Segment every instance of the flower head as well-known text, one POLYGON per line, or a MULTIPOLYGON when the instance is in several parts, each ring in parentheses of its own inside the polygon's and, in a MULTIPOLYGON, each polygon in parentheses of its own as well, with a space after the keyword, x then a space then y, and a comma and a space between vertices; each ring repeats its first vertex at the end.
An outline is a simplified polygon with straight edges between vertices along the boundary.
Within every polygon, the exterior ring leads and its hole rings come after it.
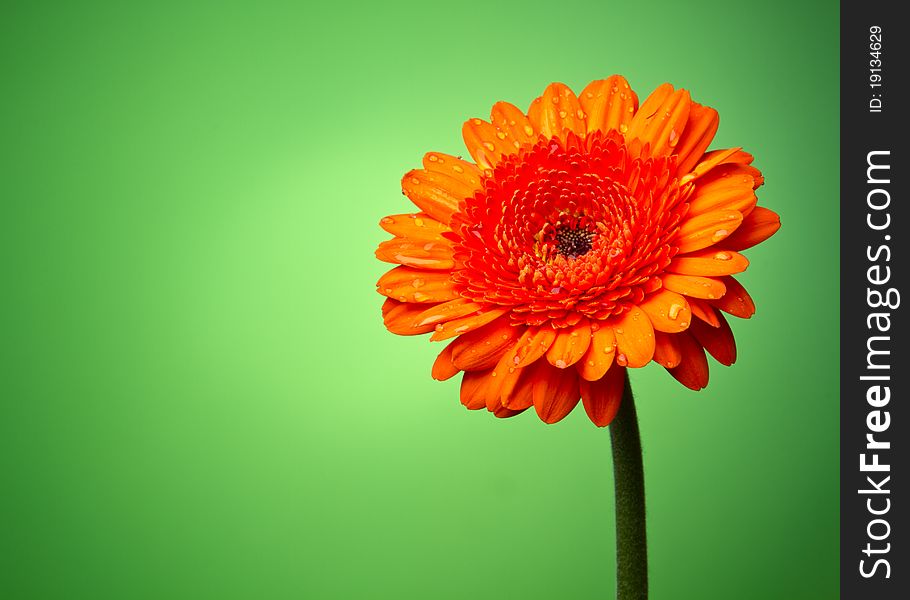
POLYGON ((388 298, 382 308, 387 329, 401 335, 430 333, 433 341, 451 340, 434 363, 432 375, 442 381, 462 371, 461 402, 470 409, 485 408, 503 418, 533 406, 541 419, 551 424, 566 416, 581 401, 592 422, 605 427, 617 412, 627 369, 656 362, 687 387, 700 390, 709 382, 705 350, 721 363, 730 366, 737 358, 734 338, 722 312, 746 319, 754 313, 753 300, 733 276, 745 270, 749 262, 740 252, 770 237, 781 225, 776 213, 756 205, 755 191, 764 181, 751 156, 737 147, 705 153, 718 127, 718 112, 691 100, 688 92, 664 83, 642 103, 622 76, 591 82, 578 97, 564 84, 552 83, 525 113, 505 101, 494 104, 490 121, 470 119, 461 130, 473 162, 440 153, 426 154, 423 168, 404 175, 402 190, 421 212, 384 217, 380 225, 395 237, 379 245, 377 258, 398 265, 379 280, 377 290, 388 298))

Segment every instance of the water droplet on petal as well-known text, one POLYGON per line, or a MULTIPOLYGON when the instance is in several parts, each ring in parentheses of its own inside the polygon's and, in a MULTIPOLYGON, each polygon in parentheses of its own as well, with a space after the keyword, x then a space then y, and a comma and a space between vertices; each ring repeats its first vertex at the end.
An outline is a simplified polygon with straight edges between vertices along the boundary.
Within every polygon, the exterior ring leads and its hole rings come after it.
POLYGON ((504 140, 506 138, 506 134, 505 133, 501 131, 497 131, 496 135, 500 140, 504 140))
POLYGON ((674 303, 670 307, 668 311, 668 319, 675 320, 678 316, 683 307, 682 305, 674 303))
POLYGON ((721 252, 717 252, 714 256, 715 259, 718 260, 726 261, 732 259, 732 254, 728 252, 722 251, 721 252))
POLYGON ((414 225, 417 227, 423 227, 425 226, 425 222, 420 218, 415 218, 414 221, 414 225))
POLYGON ((711 239, 713 242, 717 242, 723 239, 729 235, 729 231, 725 229, 719 229, 712 235, 711 239))
POLYGON ((628 125, 624 124, 626 123, 621 123, 619 126, 619 130, 621 133, 625 133, 628 132, 628 125))
POLYGON ((412 287, 417 288, 421 287, 425 284, 425 280, 424 280, 420 278, 417 278, 412 281, 412 287))
POLYGON ((533 128, 529 125, 525 125, 524 128, 524 132, 525 132, 527 136, 533 136, 534 132, 533 128))
POLYGON ((411 183, 415 185, 419 185, 421 180, 416 177, 412 177, 411 179, 411 183))
POLYGON ((558 368, 563 369, 567 367, 567 362, 561 359, 556 361, 555 361, 554 365, 558 368))
POLYGON ((420 292, 416 292, 413 294, 413 298, 415 302, 422 302, 430 298, 429 297, 429 296, 420 292))
POLYGON ((385 217, 381 219, 381 223, 389 225, 396 223, 394 219, 390 217, 385 217))
POLYGON ((675 147, 677 145, 678 141, 678 135, 675 129, 671 129, 668 142, 671 147, 675 147))
POLYGON ((627 357, 622 353, 619 353, 616 357, 616 363, 620 366, 626 366, 628 363, 627 357))
POLYGON ((495 145, 491 142, 483 142, 483 144, 482 144, 487 150, 491 151, 491 152, 495 150, 495 145))
POLYGON ((464 168, 459 165, 454 165, 453 168, 454 171, 459 174, 464 172, 464 168))
POLYGON ((561 118, 565 119, 567 116, 567 112, 564 110, 560 110, 558 114, 559 114, 560 118, 561 118))

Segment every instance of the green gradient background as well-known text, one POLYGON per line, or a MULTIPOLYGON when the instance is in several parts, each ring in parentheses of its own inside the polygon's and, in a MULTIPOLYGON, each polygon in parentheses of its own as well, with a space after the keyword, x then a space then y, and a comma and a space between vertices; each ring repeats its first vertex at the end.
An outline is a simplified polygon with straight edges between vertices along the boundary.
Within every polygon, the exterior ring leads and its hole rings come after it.
POLYGON ((460 124, 502 98, 524 107, 553 79, 580 88, 592 79, 623 72, 642 96, 667 79, 722 113, 715 147, 746 146, 768 179, 759 200, 783 215, 784 228, 770 242, 749 252, 753 264, 743 279, 759 305, 753 320, 734 322, 741 362, 729 370, 712 362, 712 384, 700 394, 687 391, 656 367, 633 372, 645 449, 654 599, 836 598, 838 588, 838 3, 521 3, 276 4, 277 3, 5 4, 0 11, 0 60, 2 64, 2 414, 0 418, 0 596, 7 598, 609 598, 614 584, 612 481, 608 431, 593 428, 580 410, 553 427, 528 414, 504 422, 460 407, 456 381, 434 382, 428 372, 439 345, 385 333, 373 284, 387 266, 373 259, 381 215, 409 210, 398 180, 429 149, 462 155, 460 124))

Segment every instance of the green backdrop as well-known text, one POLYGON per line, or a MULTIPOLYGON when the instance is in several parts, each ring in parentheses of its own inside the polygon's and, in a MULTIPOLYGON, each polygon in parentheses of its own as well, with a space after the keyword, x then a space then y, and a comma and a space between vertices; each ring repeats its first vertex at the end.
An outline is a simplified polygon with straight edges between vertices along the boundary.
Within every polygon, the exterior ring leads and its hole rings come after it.
POLYGON ((0 12, 0 60, 2 64, 2 414, 0 418, 0 596, 7 598, 610 598, 614 583, 612 476, 608 430, 594 428, 580 409, 553 427, 528 414, 505 421, 460 407, 456 381, 434 382, 428 372, 440 345, 384 332, 373 282, 388 268, 373 257, 382 215, 409 210, 398 181, 429 149, 463 155, 459 126, 503 98, 524 107, 554 79, 580 90, 590 80, 622 72, 642 97, 664 80, 686 88, 722 114, 715 147, 745 146, 767 177, 759 201, 783 215, 781 233, 748 253, 753 265, 743 277, 759 308, 753 320, 733 322, 741 357, 732 369, 712 363, 711 383, 704 392, 689 392, 655 366, 633 372, 645 452, 654 599, 836 598, 838 586, 838 3, 523 2, 351 2, 5 3, 0 12))

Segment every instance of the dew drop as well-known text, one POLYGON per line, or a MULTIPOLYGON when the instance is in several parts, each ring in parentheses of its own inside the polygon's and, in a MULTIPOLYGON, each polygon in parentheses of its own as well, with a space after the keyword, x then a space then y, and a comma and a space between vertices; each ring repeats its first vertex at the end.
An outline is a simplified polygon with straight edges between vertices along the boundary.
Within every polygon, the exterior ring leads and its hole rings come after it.
POLYGON ((459 165, 454 165, 453 167, 453 171, 454 171, 457 173, 463 173, 464 171, 463 167, 462 167, 459 165))
POLYGON ((394 219, 390 217, 385 217, 381 219, 381 223, 383 224, 390 225, 395 223, 394 219))
POLYGON ((678 141, 678 135, 675 129, 671 129, 668 142, 671 147, 675 147, 677 145, 678 141))
POLYGON ((670 307, 668 311, 668 315, 669 319, 674 320, 677 318, 680 312, 683 308, 683 305, 673 303, 670 307))
POLYGON ((711 239, 713 242, 717 242, 723 239, 729 235, 729 231, 725 229, 719 229, 712 235, 711 239))
POLYGON ((568 113, 564 110, 560 110, 558 114, 559 114, 560 118, 566 119, 568 113))
POLYGON ((420 278, 417 278, 412 281, 412 287, 417 288, 419 288, 425 285, 425 280, 420 278))
POLYGON ((413 294, 413 298, 415 302, 422 302, 430 298, 429 297, 429 296, 420 292, 416 292, 413 294))
POLYGON ((435 329, 435 331, 439 332, 443 331, 444 328, 442 324, 437 324, 434 329, 435 329))
POLYGON ((616 363, 620 366, 626 366, 628 363, 627 357, 622 353, 619 353, 616 357, 616 363))
POLYGON ((555 360, 554 366, 555 366, 560 369, 563 369, 567 367, 567 362, 561 359, 556 361, 555 360))
POLYGON ((529 125, 525 125, 524 127, 524 131, 527 136, 533 136, 534 132, 533 128, 529 125))
POLYGON ((506 138, 506 134, 505 133, 501 131, 497 131, 496 135, 500 140, 504 140, 506 138))
POLYGON ((623 123, 619 125, 619 129, 621 133, 626 133, 628 130, 628 126, 624 123, 623 123))
POLYGON ((420 218, 415 218, 414 221, 414 225, 417 227, 423 227, 425 226, 425 222, 420 218))
POLYGON ((583 119, 585 118, 585 114, 583 110, 582 109, 578 109, 576 113, 577 118, 579 119, 583 119))
POLYGON ((484 142, 483 145, 487 150, 491 151, 491 152, 495 150, 495 145, 491 142, 484 142))
POLYGON ((434 154, 429 154, 427 158, 430 162, 436 162, 438 161, 438 157, 434 154))
POLYGON ((490 373, 491 377, 496 377, 497 375, 498 374, 494 371, 490 373))
POLYGON ((616 334, 622 335, 624 332, 625 331, 621 328, 616 328, 615 330, 616 334))
POLYGON ((483 121, 482 120, 478 118, 475 118, 472 120, 475 126, 476 124, 477 126, 481 125, 483 121))
POLYGON ((419 185, 421 180, 415 177, 412 177, 411 179, 411 183, 415 185, 419 185))
POLYGON ((424 245, 423 248, 426 251, 431 251, 435 245, 433 242, 431 242, 424 245))
POLYGON ((715 259, 718 260, 726 261, 732 259, 732 254, 728 252, 722 251, 721 252, 717 252, 714 256, 715 259))

